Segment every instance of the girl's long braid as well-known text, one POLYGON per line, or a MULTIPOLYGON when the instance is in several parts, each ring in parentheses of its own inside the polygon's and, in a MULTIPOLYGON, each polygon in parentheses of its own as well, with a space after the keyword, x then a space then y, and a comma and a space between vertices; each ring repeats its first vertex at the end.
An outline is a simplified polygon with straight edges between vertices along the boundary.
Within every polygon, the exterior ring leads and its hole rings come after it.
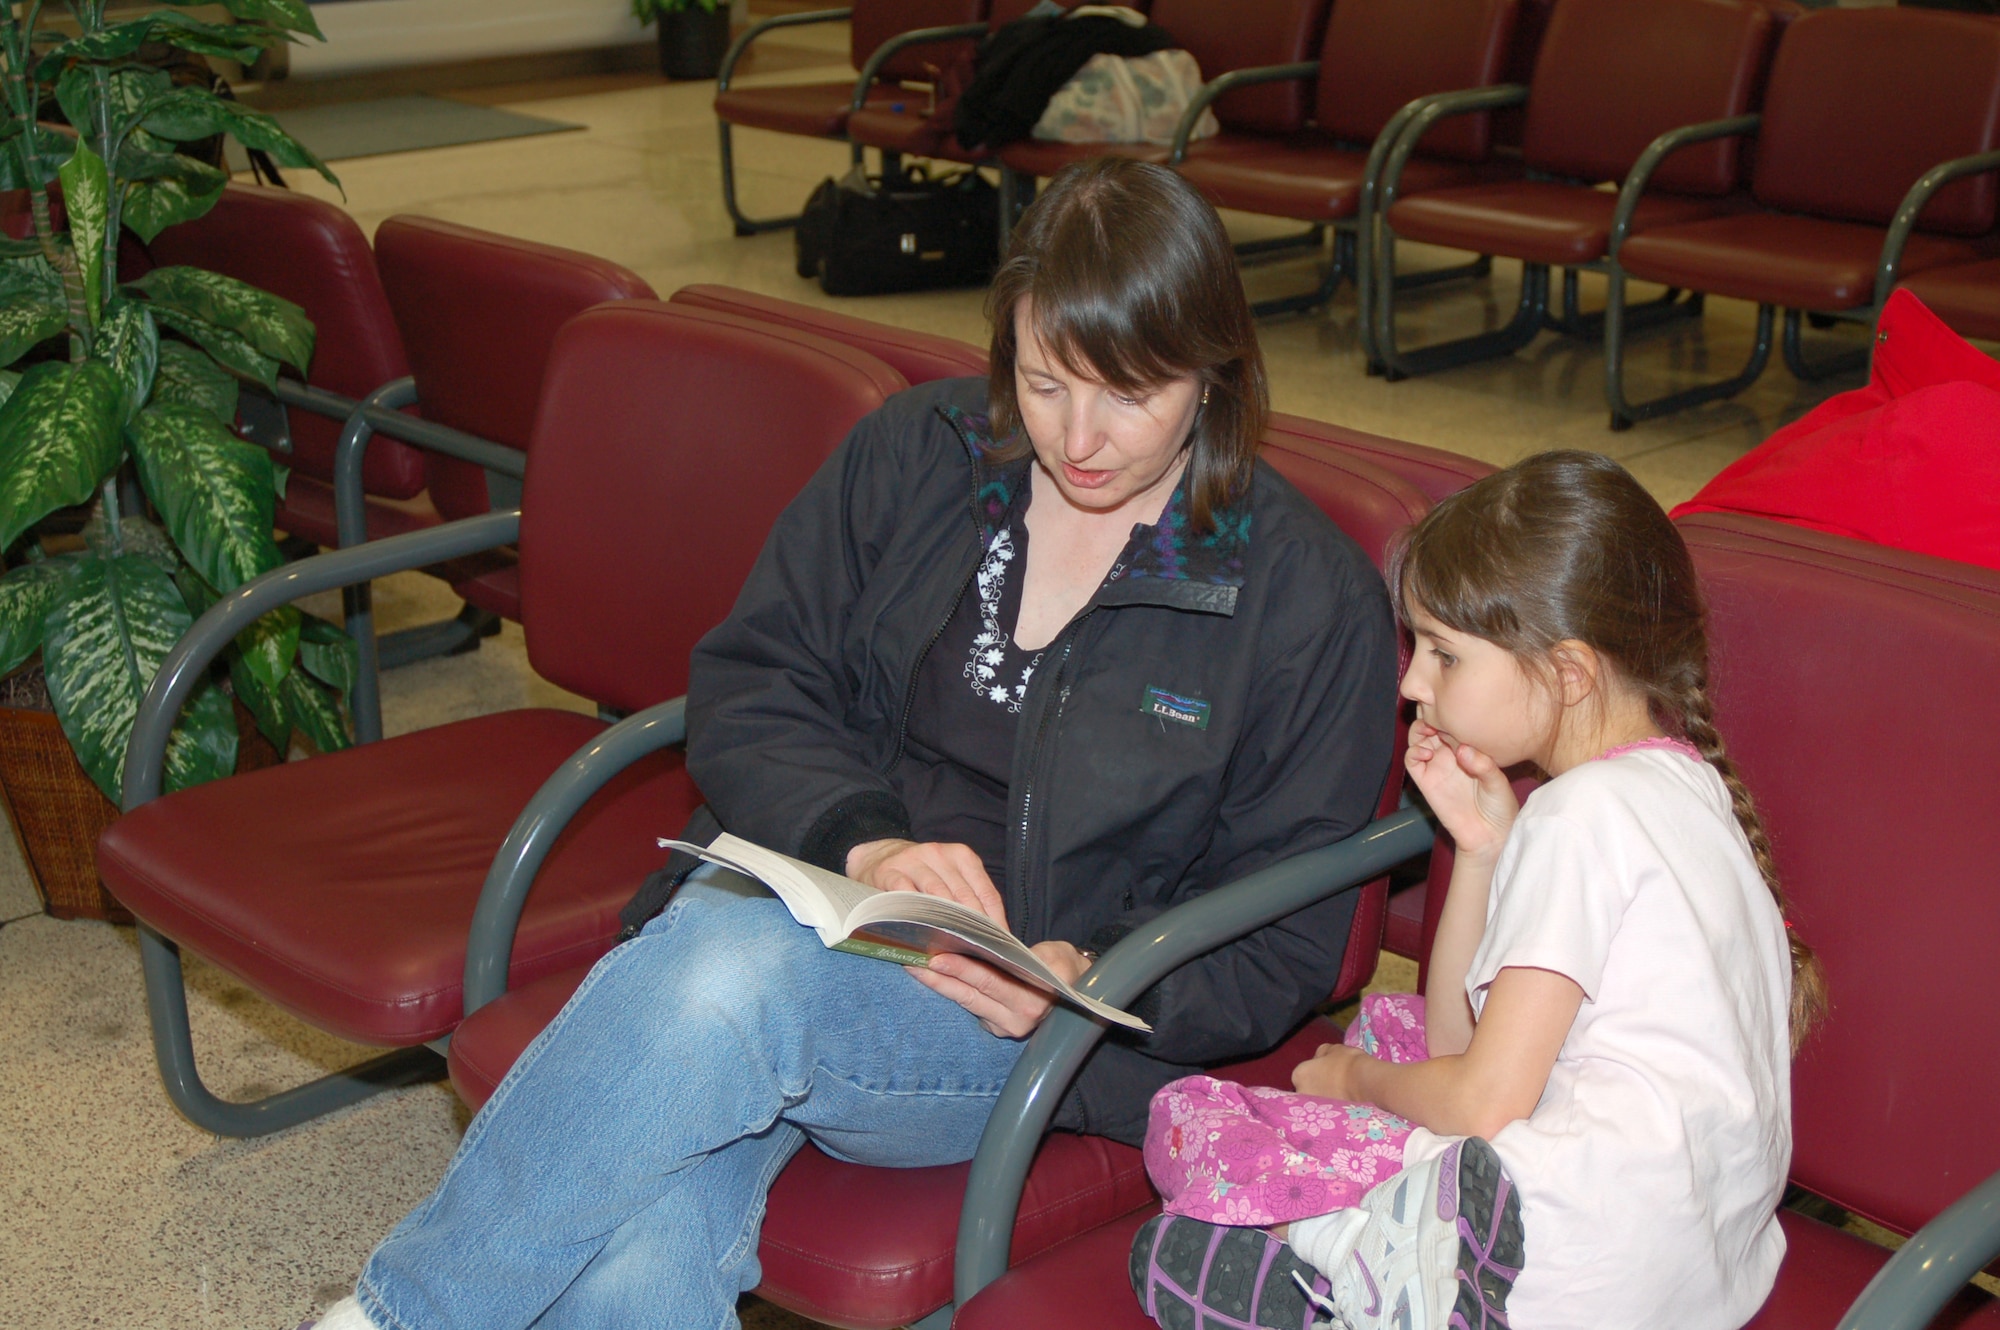
POLYGON ((1813 1027, 1827 1013, 1828 1001, 1824 971, 1815 953, 1792 925, 1785 894, 1777 874, 1773 851, 1754 800, 1725 749, 1714 723, 1712 705, 1703 678, 1697 677, 1686 682, 1668 702, 1684 737, 1717 772, 1731 796, 1733 812, 1745 835, 1759 871, 1783 919, 1791 958, 1792 980, 1789 1022, 1791 1049, 1796 1053, 1813 1027))

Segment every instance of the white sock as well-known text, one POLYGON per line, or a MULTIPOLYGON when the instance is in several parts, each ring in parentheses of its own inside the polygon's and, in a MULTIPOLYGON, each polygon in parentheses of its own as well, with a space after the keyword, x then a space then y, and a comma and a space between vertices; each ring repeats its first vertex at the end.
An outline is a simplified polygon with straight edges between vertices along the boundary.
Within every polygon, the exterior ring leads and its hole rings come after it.
POLYGON ((315 1330, 379 1330, 367 1316, 356 1299, 350 1295, 327 1310, 316 1323, 315 1330))
MULTIPOLYGON (((1291 1222, 1286 1240, 1300 1258, 1330 1279, 1353 1252, 1367 1221, 1367 1213, 1359 1208, 1346 1208, 1323 1215, 1291 1222)), ((323 1322, 321 1330, 345 1330, 345 1327, 332 1327, 323 1322)))

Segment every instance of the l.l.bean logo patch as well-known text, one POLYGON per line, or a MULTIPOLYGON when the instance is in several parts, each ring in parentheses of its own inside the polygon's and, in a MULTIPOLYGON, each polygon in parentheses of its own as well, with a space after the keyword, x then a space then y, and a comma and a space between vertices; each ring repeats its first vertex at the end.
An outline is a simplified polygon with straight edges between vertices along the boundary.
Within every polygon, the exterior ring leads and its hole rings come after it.
POLYGON ((1146 714, 1171 722, 1203 730, 1209 726, 1210 703, 1204 699, 1175 693, 1157 686, 1148 686, 1143 696, 1141 710, 1146 714))

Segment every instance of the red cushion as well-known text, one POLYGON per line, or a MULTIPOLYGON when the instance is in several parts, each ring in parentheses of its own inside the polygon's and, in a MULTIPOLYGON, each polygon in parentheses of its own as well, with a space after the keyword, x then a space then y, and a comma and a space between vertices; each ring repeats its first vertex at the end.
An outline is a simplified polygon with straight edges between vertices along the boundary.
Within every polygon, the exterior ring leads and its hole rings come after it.
POLYGON ((987 162, 992 155, 984 149, 971 150, 964 147, 953 133, 931 121, 926 98, 920 94, 914 94, 886 104, 871 104, 850 115, 847 124, 847 135, 852 142, 894 153, 966 163, 987 162))
POLYGON ((1001 161, 1011 169, 1036 177, 1050 178, 1069 165, 1103 156, 1119 156, 1159 164, 1165 163, 1169 155, 1169 145, 1141 143, 1078 143, 1023 139, 1006 145, 1000 152, 1001 161))
MULTIPOLYGON (((605 728, 596 719, 569 712, 528 710, 479 717, 170 794, 121 818, 99 839, 98 864, 107 885, 136 916, 316 1025, 355 1041, 406 1047, 448 1034, 459 1022, 466 940, 473 909, 494 855, 521 808, 558 765, 605 728)), ((524 982, 601 954, 616 933, 616 913, 662 856, 654 841, 663 826, 679 826, 699 800, 676 754, 660 754, 622 775, 585 808, 554 848, 529 898, 512 956, 512 982, 524 982)))
MULTIPOLYGON (((1269 0, 1256 4, 1217 4, 1212 0, 1156 0, 1149 17, 1197 59, 1203 79, 1213 80, 1230 71, 1315 60, 1328 18, 1328 0, 1269 0)), ((1258 133, 1291 133, 1303 128, 1309 116, 1314 88, 1310 78, 1246 87, 1220 97, 1211 108, 1224 127, 1258 133)))
POLYGON ((705 309, 813 333, 873 355, 903 376, 912 385, 937 379, 964 376, 986 377, 989 369, 985 350, 953 338, 902 328, 804 304, 719 285, 695 284, 679 288, 668 300, 676 308, 705 309))
MULTIPOLYGON (((1312 222, 1344 220, 1356 215, 1367 158, 1367 150, 1344 147, 1321 135, 1309 133, 1279 138, 1224 133, 1193 144, 1180 170, 1215 206, 1312 222)), ((1465 182, 1475 178, 1471 168, 1426 157, 1412 157, 1402 177, 1401 188, 1408 194, 1465 182)))
MULTIPOLYGON (((1544 180, 1519 179, 1434 190, 1399 199, 1388 211, 1389 224, 1399 238, 1557 266, 1590 264, 1605 257, 1618 195, 1610 191, 1544 180)), ((1732 209, 1726 201, 1648 192, 1635 210, 1633 232, 1712 217, 1732 209)))
MULTIPOLYGON (((1873 225, 1759 211, 1661 227, 1630 236, 1618 254, 1621 266, 1634 278, 1723 296, 1802 309, 1836 311, 1871 304, 1884 231, 1873 225)), ((1977 242, 1913 232, 1902 255, 1904 273, 1984 258, 1987 252, 1977 242)))
POLYGON ((1272 413, 1265 433, 1266 441, 1297 441, 1360 458, 1408 482, 1433 504, 1496 470, 1491 464, 1447 451, 1405 442, 1294 415, 1272 413))
POLYGON ((1383 949, 1409 959, 1418 959, 1423 953, 1423 918, 1427 896, 1425 884, 1419 883, 1392 893, 1389 897, 1383 949))
POLYGON ((1129 1255, 1138 1230, 1156 1210, 1150 1206, 1091 1231, 1011 1270, 957 1310, 951 1323, 952 1330, 1062 1330, 1063 1326, 1086 1330, 1157 1330, 1156 1323, 1142 1311, 1127 1274, 1129 1255))
POLYGON ((1954 330, 1964 336, 2000 340, 2000 258, 1979 263, 1935 268, 1910 276, 1901 285, 1916 296, 1954 330))
MULTIPOLYGON (((303 537, 329 549, 338 546, 335 499, 331 484, 312 476, 294 472, 288 479, 284 496, 277 504, 273 525, 289 534, 303 537)), ((441 520, 427 498, 421 494, 411 500, 399 501, 367 497, 367 533, 371 540, 437 525, 441 520)))
MULTIPOLYGON (((730 88, 717 96, 713 105, 718 117, 729 124, 809 137, 840 138, 846 125, 852 101, 854 79, 843 82, 730 88)), ((910 103, 915 95, 898 87, 878 85, 869 91, 868 104, 910 103)))
MULTIPOLYGON (((863 0, 854 6, 850 27, 850 58, 857 71, 884 42, 897 35, 919 29, 975 23, 986 17, 986 0, 863 0)), ((883 78, 927 81, 933 68, 947 65, 958 56, 972 52, 971 41, 908 46, 890 56, 881 69, 883 78)))
POLYGON ((457 1094, 475 1111, 482 1107, 524 1049, 554 1018, 581 983, 598 958, 594 957, 514 988, 465 1017, 453 1034, 446 1053, 450 1077, 457 1094))
POLYGON ((518 557, 507 551, 493 551, 484 557, 500 559, 502 566, 452 583, 453 590, 467 602, 513 622, 520 622, 522 618, 518 557))
MULTIPOLYGON (((1778 1215, 1787 1240, 1787 1253, 1771 1295, 1745 1330, 1826 1330, 1835 1325, 1892 1253, 1849 1233, 1786 1210, 1778 1215)), ((1930 1324, 1933 1330, 2000 1327, 2000 1307, 1989 1294, 1970 1288, 1943 1309, 1930 1324)))
MULTIPOLYGON (((1496 84, 1506 66, 1517 17, 1516 0, 1339 0, 1328 21, 1317 88, 1315 121, 1322 130, 1352 143, 1369 144, 1397 111, 1417 96, 1496 84)), ((1468 161, 1484 159, 1492 143, 1492 117, 1483 113, 1443 119, 1422 141, 1426 154, 1468 161)))

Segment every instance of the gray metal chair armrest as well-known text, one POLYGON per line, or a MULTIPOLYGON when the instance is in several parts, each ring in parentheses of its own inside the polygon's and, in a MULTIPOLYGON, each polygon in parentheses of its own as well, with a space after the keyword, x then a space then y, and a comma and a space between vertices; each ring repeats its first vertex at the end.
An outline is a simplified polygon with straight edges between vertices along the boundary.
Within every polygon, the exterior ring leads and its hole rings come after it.
POLYGON ((468 939, 463 1002, 466 1015, 505 993, 513 939, 528 892, 547 854, 575 814, 610 780, 645 756, 686 740, 685 697, 651 706, 612 725, 573 755, 541 786, 513 824, 488 873, 473 918, 468 939))
MULTIPOLYGON (((1288 859, 1176 907, 1116 944, 1093 966, 1080 988, 1112 1005, 1124 1005, 1192 959, 1325 898, 1369 880, 1431 847, 1434 832, 1421 812, 1407 808, 1376 821, 1342 841, 1288 859)), ((1058 1005, 1031 1038, 994 1107, 970 1170, 957 1240, 954 1299, 960 1306, 1005 1272, 1021 1191, 1035 1153, 1068 1085, 1106 1031, 1102 1025, 1071 1008, 1058 1005)))
POLYGON ((128 749, 121 785, 121 809, 128 812, 156 798, 160 792, 166 746, 181 708, 205 676, 210 665, 236 635, 264 613, 310 594, 359 584, 392 573, 512 543, 518 538, 520 513, 516 510, 489 514, 292 562, 262 575, 227 594, 198 619, 166 657, 140 705, 128 749))
POLYGON ((1903 251, 1921 213, 1940 189, 1956 180, 2000 169, 2000 151, 1990 151, 1944 162, 1926 172, 1908 191, 1893 217, 1885 237, 1878 267, 1874 303, 1878 310, 1896 285, 1903 251))
POLYGON ((2000 1172, 1981 1182, 1915 1234, 1874 1277, 1840 1320, 1837 1330, 1921 1330, 1982 1269, 2000 1255, 2000 1172))
MULTIPOLYGON (((1423 137, 1443 119, 1526 104, 1529 92, 1525 85, 1502 84, 1430 95, 1416 99, 1399 110, 1395 119, 1403 120, 1401 130, 1389 145, 1377 177, 1375 195, 1378 207, 1384 211, 1393 204, 1402 174, 1423 137)), ((1377 136, 1377 146, 1388 136, 1390 126, 1385 126, 1384 133, 1377 136)))
POLYGON ((1651 178, 1670 155, 1693 144, 1755 133, 1761 125, 1761 117, 1755 113, 1675 128, 1661 135, 1647 146, 1635 161, 1622 184, 1609 235, 1607 254, 1613 262, 1629 231, 1633 215, 1651 178))
POLYGON ((1204 84, 1197 92, 1181 116, 1172 139, 1168 166, 1178 166, 1185 158, 1191 135, 1201 115, 1220 97, 1239 88, 1261 84, 1317 78, 1321 63, 1312 61, 1240 69, 1227 72, 1204 84))
POLYGON ((735 68, 741 56, 755 40, 775 29, 844 20, 851 17, 853 10, 852 5, 792 14, 783 14, 762 20, 750 26, 733 41, 726 52, 720 68, 717 84, 717 94, 728 90, 735 73, 735 68))
POLYGON ((882 66, 896 53, 913 46, 945 41, 970 39, 984 36, 988 30, 986 22, 976 22, 917 29, 898 34, 886 40, 872 52, 863 64, 856 82, 850 109, 858 112, 865 106, 867 92, 877 79, 882 66))

